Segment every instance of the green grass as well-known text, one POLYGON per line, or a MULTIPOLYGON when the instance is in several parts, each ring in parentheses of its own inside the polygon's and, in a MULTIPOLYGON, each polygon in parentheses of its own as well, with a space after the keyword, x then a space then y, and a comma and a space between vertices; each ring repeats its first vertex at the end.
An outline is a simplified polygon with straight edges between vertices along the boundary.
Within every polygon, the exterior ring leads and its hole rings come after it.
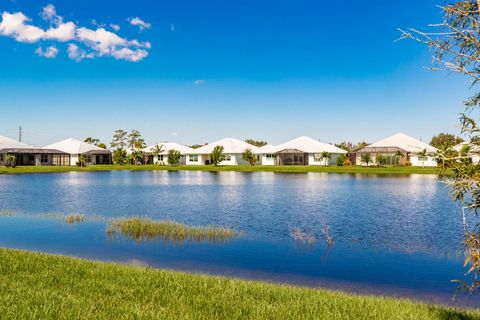
POLYGON ((29 173, 65 172, 74 171, 86 172, 97 171, 126 170, 142 171, 155 170, 181 171, 179 170, 196 171, 211 171, 215 172, 220 171, 257 172, 289 172, 296 173, 314 172, 337 173, 346 173, 385 174, 438 174, 438 169, 434 167, 408 167, 404 166, 392 167, 373 167, 351 166, 344 167, 332 166, 254 166, 247 165, 227 166, 194 166, 186 165, 170 166, 148 165, 97 165, 83 168, 74 166, 24 166, 13 168, 0 167, 0 174, 29 173))
POLYGON ((4 249, 0 249, 0 318, 5 319, 188 319, 327 319, 331 320, 342 319, 480 319, 480 312, 460 310, 424 304, 406 300, 352 295, 331 291, 300 288, 202 275, 198 275, 140 267, 94 262, 72 258, 4 249))
POLYGON ((239 234, 230 228, 214 227, 209 226, 205 227, 184 225, 173 221, 155 221, 150 219, 149 218, 131 218, 115 220, 109 223, 106 231, 108 236, 113 236, 117 234, 137 241, 162 239, 163 240, 170 240, 175 242, 192 241, 200 241, 223 242, 239 234))

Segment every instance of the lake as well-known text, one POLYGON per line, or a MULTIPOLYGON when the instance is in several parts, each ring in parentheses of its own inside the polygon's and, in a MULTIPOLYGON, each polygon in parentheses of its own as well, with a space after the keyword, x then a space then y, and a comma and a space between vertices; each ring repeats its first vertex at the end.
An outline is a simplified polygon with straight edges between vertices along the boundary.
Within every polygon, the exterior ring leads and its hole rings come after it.
POLYGON ((463 225, 460 207, 449 199, 449 189, 433 175, 386 176, 357 174, 229 172, 112 171, 108 172, 80 172, 41 174, 0 175, 0 210, 11 213, 0 215, 0 246, 40 251, 117 262, 294 284, 305 286, 332 288, 355 292, 418 298, 426 301, 461 305, 478 306, 477 300, 461 298, 451 302, 456 286, 451 280, 464 278, 462 243, 463 225), (135 241, 120 237, 109 238, 106 233, 106 220, 133 216, 142 216, 160 220, 172 220, 190 225, 231 227, 241 232, 240 236, 221 243, 204 242, 135 241), (53 213, 64 214, 78 213, 85 215, 85 222, 71 225, 51 217, 53 213))

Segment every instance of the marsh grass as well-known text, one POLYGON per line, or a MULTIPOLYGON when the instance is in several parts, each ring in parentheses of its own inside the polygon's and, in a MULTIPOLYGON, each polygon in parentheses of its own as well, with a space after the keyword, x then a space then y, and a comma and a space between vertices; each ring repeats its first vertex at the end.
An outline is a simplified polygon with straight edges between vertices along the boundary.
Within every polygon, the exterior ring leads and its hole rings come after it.
POLYGON ((0 217, 11 217, 15 215, 16 214, 15 211, 12 210, 2 209, 0 211, 0 217))
POLYGON ((147 218, 136 217, 130 218, 115 220, 108 224, 106 230, 107 236, 112 237, 118 234, 122 236, 136 241, 155 240, 169 240, 174 242, 197 241, 223 242, 239 235, 237 231, 229 228, 206 226, 207 227, 195 226, 191 226, 171 221, 157 221, 147 218))
POLYGON ((73 224, 80 223, 84 221, 84 216, 79 214, 70 214, 72 215, 67 215, 64 220, 67 224, 73 224))

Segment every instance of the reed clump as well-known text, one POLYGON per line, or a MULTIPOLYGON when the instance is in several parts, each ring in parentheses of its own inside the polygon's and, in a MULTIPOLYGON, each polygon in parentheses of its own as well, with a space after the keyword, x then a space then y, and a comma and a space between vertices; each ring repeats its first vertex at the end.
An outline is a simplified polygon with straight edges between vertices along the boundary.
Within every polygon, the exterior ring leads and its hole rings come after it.
POLYGON ((208 227, 195 226, 191 226, 171 221, 156 221, 151 219, 135 217, 131 218, 115 220, 109 223, 106 230, 107 236, 111 237, 116 234, 138 241, 153 240, 168 240, 176 242, 191 241, 200 241, 223 242, 239 235, 237 231, 229 228, 206 226, 208 227))
POLYGON ((84 221, 84 216, 79 214, 70 214, 72 215, 67 215, 65 218, 65 222, 68 224, 73 224, 80 223, 84 221))
POLYGON ((13 210, 1 209, 0 210, 0 218, 1 216, 6 217, 10 217, 15 215, 15 212, 13 210))

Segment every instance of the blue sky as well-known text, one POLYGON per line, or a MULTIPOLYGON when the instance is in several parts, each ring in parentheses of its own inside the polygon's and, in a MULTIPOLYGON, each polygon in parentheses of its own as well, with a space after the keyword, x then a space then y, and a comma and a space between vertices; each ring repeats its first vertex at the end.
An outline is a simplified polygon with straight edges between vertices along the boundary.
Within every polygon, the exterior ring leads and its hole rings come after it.
POLYGON ((190 144, 207 142, 225 137, 252 138, 278 143, 304 134, 326 142, 357 141, 373 141, 400 131, 426 141, 434 134, 442 131, 457 132, 458 114, 463 111, 462 101, 472 93, 464 79, 452 75, 425 70, 431 61, 428 49, 419 44, 408 41, 394 42, 399 36, 397 27, 425 28, 428 24, 440 21, 439 1, 427 0, 382 1, 254 0, 105 1, 91 0, 76 1, 0 0, 3 24, 8 13, 9 28, 14 25, 13 14, 20 13, 31 19, 22 23, 41 29, 41 37, 33 32, 24 37, 25 29, 0 29, 0 134, 15 137, 20 124, 24 129, 24 140, 35 145, 44 145, 68 137, 84 138, 91 135, 109 143, 113 131, 119 128, 140 130, 149 144, 165 140, 190 144), (70 22, 75 25, 75 35, 69 38, 64 34, 46 32, 70 22))

